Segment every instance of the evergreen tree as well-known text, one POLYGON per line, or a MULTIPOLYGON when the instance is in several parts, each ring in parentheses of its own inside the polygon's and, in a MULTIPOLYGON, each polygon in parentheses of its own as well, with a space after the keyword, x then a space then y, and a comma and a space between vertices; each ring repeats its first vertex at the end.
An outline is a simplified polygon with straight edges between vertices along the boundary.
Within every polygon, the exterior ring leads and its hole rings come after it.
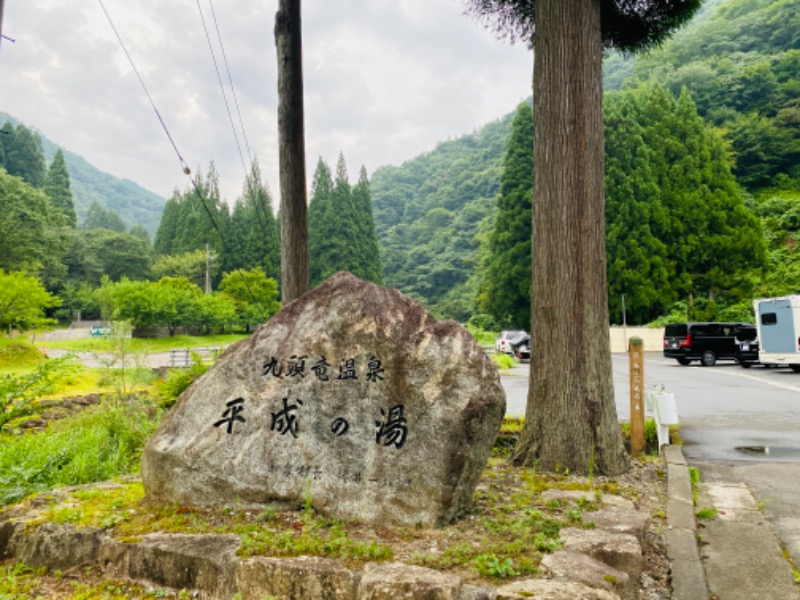
POLYGON ((93 202, 88 211, 85 219, 82 228, 86 230, 105 229, 121 233, 127 231, 127 227, 121 217, 114 211, 110 209, 106 209, 97 202, 93 202))
POLYGON ((356 237, 358 233, 358 226, 354 208, 351 188, 345 158, 341 151, 338 157, 332 197, 333 220, 331 227, 336 236, 336 242, 332 261, 335 271, 346 271, 353 272, 358 269, 358 251, 356 247, 356 237))
POLYGON ((13 126, 10 122, 6 121, 0 130, 0 166, 7 169, 6 162, 6 155, 13 142, 14 130, 13 126))
POLYGON ((245 183, 242 197, 236 201, 231 216, 231 233, 226 254, 222 258, 224 271, 231 272, 237 269, 250 270, 256 268, 262 269, 268 277, 280 281, 280 244, 278 238, 278 226, 273 213, 271 197, 268 189, 262 178, 259 165, 254 161, 245 183))
POLYGON ((206 244, 210 245, 218 255, 223 255, 223 241, 229 226, 229 213, 220 196, 217 172, 212 162, 205 178, 200 174, 196 175, 193 185, 186 190, 178 203, 180 208, 171 253, 176 254, 205 248, 206 244))
POLYGON ((606 161, 606 248, 608 259, 609 308, 612 323, 623 323, 622 296, 625 295, 626 319, 628 323, 646 323, 664 313, 677 296, 672 288, 670 263, 666 244, 656 236, 662 223, 669 219, 660 197, 660 188, 652 169, 656 154, 662 149, 645 144, 645 126, 637 113, 636 98, 630 93, 608 94, 604 112, 606 161))
POLYGON ((374 283, 383 284, 383 272, 379 248, 374 221, 369 179, 365 167, 362 166, 359 175, 359 180, 352 190, 352 199, 358 224, 357 244, 360 256, 358 260, 358 268, 354 273, 361 278, 374 283))
POLYGON ((4 142, 5 150, 5 167, 9 174, 22 178, 25 182, 34 187, 39 188, 43 187, 46 180, 47 170, 40 137, 22 124, 18 124, 14 130, 11 143, 4 142))
POLYGON ((602 48, 633 50, 650 47, 665 39, 674 28, 689 19, 700 4, 700 0, 654 0, 634 2, 604 0, 468 0, 473 12, 496 21, 499 32, 513 38, 518 36, 535 48, 533 69, 535 201, 533 212, 531 332, 543 340, 535 369, 531 369, 525 424, 513 456, 514 463, 552 470, 567 468, 573 472, 615 474, 628 469, 616 416, 609 341, 605 242, 604 155, 602 100, 602 48))
POLYGON ((484 269, 484 281, 480 301, 483 311, 493 316, 502 327, 527 328, 530 321, 531 254, 531 221, 533 142, 533 112, 531 104, 527 101, 519 104, 512 125, 512 130, 505 156, 493 232, 489 238, 489 251, 484 269))
POLYGON ((165 255, 174 254, 173 249, 177 228, 177 224, 180 217, 180 205, 181 197, 180 193, 176 190, 166 204, 164 208, 159 226, 153 243, 155 255, 165 255))
POLYGON ((50 199, 52 204, 64 217, 65 223, 70 227, 75 228, 77 222, 73 199, 70 187, 70 180, 63 154, 60 148, 56 153, 48 171, 44 189, 50 199))
POLYGON ((333 227, 334 214, 333 199, 333 181, 330 169, 320 156, 315 171, 312 186, 312 194, 308 214, 310 269, 311 284, 313 288, 337 271, 333 261, 333 254, 335 250, 335 231, 333 227))

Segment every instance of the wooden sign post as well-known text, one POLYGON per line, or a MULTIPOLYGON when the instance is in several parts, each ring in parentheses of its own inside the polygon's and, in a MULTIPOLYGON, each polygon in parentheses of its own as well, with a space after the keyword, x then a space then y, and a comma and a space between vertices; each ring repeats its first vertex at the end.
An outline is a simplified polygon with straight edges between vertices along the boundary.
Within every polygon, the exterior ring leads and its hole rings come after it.
POLYGON ((643 352, 643 342, 641 338, 633 337, 629 342, 630 399, 630 435, 631 455, 636 456, 643 454, 645 445, 644 434, 644 375, 643 352))

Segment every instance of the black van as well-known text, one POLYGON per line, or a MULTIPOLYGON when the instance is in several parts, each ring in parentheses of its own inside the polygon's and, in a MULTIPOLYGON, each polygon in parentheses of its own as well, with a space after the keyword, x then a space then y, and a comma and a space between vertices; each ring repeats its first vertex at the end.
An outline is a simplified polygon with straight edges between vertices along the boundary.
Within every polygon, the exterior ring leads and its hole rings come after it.
POLYGON ((746 323, 676 323, 666 325, 663 343, 663 352, 665 357, 674 358, 682 365, 688 365, 694 360, 699 360, 703 366, 712 366, 720 359, 734 360, 745 366, 749 366, 758 360, 758 349, 754 325, 746 323))

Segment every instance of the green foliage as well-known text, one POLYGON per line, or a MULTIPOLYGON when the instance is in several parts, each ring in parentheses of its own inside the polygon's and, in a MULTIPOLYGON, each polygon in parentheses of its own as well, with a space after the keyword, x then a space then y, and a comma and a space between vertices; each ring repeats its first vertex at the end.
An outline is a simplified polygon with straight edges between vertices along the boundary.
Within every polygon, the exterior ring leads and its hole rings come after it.
POLYGON ((263 181, 258 163, 254 162, 245 183, 242 197, 236 201, 230 219, 230 234, 227 240, 227 247, 222 257, 222 270, 230 273, 238 268, 248 270, 259 268, 276 281, 280 280, 280 244, 278 234, 279 225, 273 214, 271 197, 267 187, 263 181))
POLYGON ((170 254, 175 255, 204 249, 209 244, 217 256, 224 255, 223 238, 229 227, 229 216, 227 207, 222 201, 219 190, 218 176, 212 162, 206 176, 196 175, 193 180, 194 184, 187 187, 183 193, 176 191, 165 207, 162 220, 154 239, 154 250, 157 255, 170 254))
POLYGON ((20 178, 33 188, 41 188, 45 185, 47 170, 44 154, 40 137, 34 132, 20 123, 12 129, 9 122, 6 122, 2 142, 4 150, 4 167, 9 174, 20 178))
POLYGON ((59 148, 48 170, 46 179, 44 189, 56 211, 62 215, 66 225, 74 228, 77 221, 70 186, 70 181, 65 162, 63 153, 59 148))
POLYGON ((385 284, 424 301, 439 316, 466 321, 475 310, 475 299, 478 292, 479 236, 486 236, 491 229, 496 197, 499 189, 503 158, 509 137, 513 115, 509 115, 500 120, 489 124, 474 133, 441 143, 431 152, 419 156, 398 167, 382 167, 373 174, 371 185, 376 227, 384 269, 385 284))
POLYGON ((64 242, 59 224, 60 220, 53 212, 49 199, 42 191, 31 186, 18 177, 11 176, 0 168, 0 238, 0 267, 10 271, 27 271, 34 272, 46 279, 60 275, 64 269, 60 262, 64 252, 64 242))
POLYGON ((240 324, 245 331, 250 331, 251 327, 257 326, 265 322, 281 308, 278 299, 278 284, 274 279, 268 278, 261 268, 257 267, 248 271, 239 269, 231 273, 224 273, 219 289, 232 299, 236 307, 236 311, 240 324))
POLYGON ((104 229, 120 233, 126 232, 126 226, 123 220, 114 210, 105 208, 97 202, 94 202, 89 208, 81 229, 89 230, 100 229, 104 229))
POLYGON ((512 577, 518 575, 517 571, 514 568, 514 562, 509 557, 501 561, 494 553, 489 554, 481 554, 475 558, 474 563, 477 570, 481 575, 497 579, 512 577))
POLYGON ((517 109, 512 125, 511 137, 505 155, 493 231, 488 239, 489 245, 483 270, 484 280, 478 302, 483 312, 490 314, 501 327, 517 327, 528 329, 530 321, 531 259, 531 206, 533 191, 533 111, 530 101, 524 101, 517 109))
POLYGON ((511 368, 515 366, 516 362, 513 357, 507 354, 503 353, 495 353, 491 355, 491 359, 494 364, 498 368, 502 370, 506 370, 511 368))
MULTIPOLYGON (((661 0, 652 0, 633 3, 622 3, 615 0, 604 0, 600 2, 601 20, 601 33, 604 47, 620 49, 629 52, 639 51, 654 47, 662 42, 677 28, 690 19, 701 5, 701 0, 685 0, 681 2, 673 2, 661 0)), ((535 3, 528 0, 467 0, 466 5, 468 10, 486 22, 499 36, 531 43, 536 29, 536 18, 535 3)))
POLYGON ((163 254, 157 257, 153 263, 151 270, 152 274, 155 279, 160 279, 164 277, 179 278, 184 278, 191 282, 199 287, 203 287, 205 280, 205 276, 206 260, 207 256, 205 251, 199 249, 194 251, 174 255, 168 254, 163 254))
POLYGON ((0 329, 9 331, 16 329, 23 331, 44 327, 54 322, 45 316, 45 310, 57 306, 61 303, 59 299, 48 292, 44 287, 41 281, 22 272, 6 272, 0 267, 0 329))
POLYGON ((713 508, 703 508, 699 510, 696 514, 697 519, 702 521, 707 520, 711 520, 715 518, 718 513, 718 509, 711 507, 713 508))
POLYGON ((800 154, 800 129, 798 125, 798 74, 800 70, 800 12, 797 0, 768 1, 728 0, 711 9, 672 39, 637 62, 634 69, 636 80, 656 79, 677 95, 685 86, 697 104, 699 114, 726 132, 736 157, 733 171, 740 183, 750 190, 758 190, 774 186, 777 180, 784 179, 783 187, 800 188, 800 173, 797 167, 800 154))
POLYGON ((132 398, 123 401, 107 400, 100 405, 88 408, 75 416, 53 422, 44 433, 6 437, 0 445, 0 505, 16 502, 30 494, 59 487, 107 480, 136 469, 143 446, 158 424, 157 411, 153 405, 144 400, 132 398))
POLYGON ((8 374, 0 375, 0 435, 9 432, 16 420, 35 414, 37 401, 42 396, 53 392, 58 382, 73 370, 69 358, 61 358, 46 361, 37 366, 32 373, 20 375, 8 374))
POLYGON ((165 378, 157 386, 159 397, 159 405, 163 408, 169 408, 173 406, 180 394, 191 385, 192 382, 207 371, 209 366, 205 364, 197 353, 192 353, 192 366, 185 368, 173 369, 169 370, 165 378))
POLYGON ((157 282, 141 281, 131 281, 125 278, 115 284, 106 277, 101 286, 95 293, 95 298, 106 320, 130 321, 134 329, 156 327, 163 327, 168 329, 171 335, 175 335, 178 328, 203 329, 207 331, 220 330, 232 325, 236 320, 236 306, 234 300, 224 293, 203 294, 199 287, 184 278, 164 277, 157 282))
POLYGON ((354 188, 350 185, 344 156, 340 153, 334 180, 327 164, 320 158, 317 165, 312 186, 312 196, 308 215, 309 233, 310 274, 312 287, 317 285, 338 271, 348 271, 366 280, 378 283, 382 283, 382 270, 372 211, 370 186, 365 169, 361 170, 358 184, 354 188))

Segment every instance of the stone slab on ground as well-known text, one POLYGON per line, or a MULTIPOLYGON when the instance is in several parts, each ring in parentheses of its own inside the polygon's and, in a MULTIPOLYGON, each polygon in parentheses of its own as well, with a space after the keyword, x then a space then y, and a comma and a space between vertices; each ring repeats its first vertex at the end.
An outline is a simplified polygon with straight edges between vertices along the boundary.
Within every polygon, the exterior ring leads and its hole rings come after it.
POLYGON ((257 557, 240 562, 237 574, 237 584, 242 600, 261 600, 270 596, 287 600, 351 600, 355 597, 358 580, 353 573, 338 561, 316 557, 305 557, 281 559, 262 557, 257 557))

